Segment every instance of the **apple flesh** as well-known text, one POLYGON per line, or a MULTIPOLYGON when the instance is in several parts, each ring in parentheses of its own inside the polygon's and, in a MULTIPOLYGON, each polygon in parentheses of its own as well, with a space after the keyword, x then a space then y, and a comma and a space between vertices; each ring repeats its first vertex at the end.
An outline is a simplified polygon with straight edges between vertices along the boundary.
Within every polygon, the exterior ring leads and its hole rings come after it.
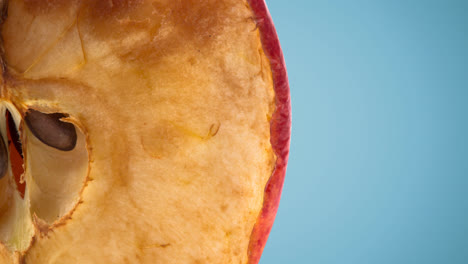
MULTIPOLYGON (((278 39, 264 2, 235 0, 117 1, 9 0, 2 26, 3 54, 3 83, 0 106, 3 115, 9 111, 20 134, 24 157, 24 199, 17 190, 17 175, 11 169, 0 182, 5 194, 0 204, 0 251, 0 263, 155 263, 258 263, 278 207, 288 156, 290 129, 290 104, 286 70, 278 39), (61 117, 57 122, 64 122, 76 129, 77 141, 73 149, 55 147, 38 134, 34 124, 28 122, 28 112, 61 117)), ((0 119, 2 137, 10 136, 3 127, 0 119)))

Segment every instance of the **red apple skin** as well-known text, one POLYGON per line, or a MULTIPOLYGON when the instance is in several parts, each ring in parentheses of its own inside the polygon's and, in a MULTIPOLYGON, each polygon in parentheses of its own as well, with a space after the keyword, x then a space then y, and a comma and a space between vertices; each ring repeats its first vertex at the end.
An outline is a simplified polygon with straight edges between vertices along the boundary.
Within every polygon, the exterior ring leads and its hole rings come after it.
POLYGON ((273 78, 275 94, 276 108, 271 121, 271 143, 277 158, 274 171, 269 180, 265 188, 263 206, 251 235, 249 247, 249 264, 257 264, 259 261, 272 227, 278 208, 285 176, 289 152, 291 129, 291 115, 290 92, 284 57, 280 45, 279 39, 270 14, 264 0, 248 0, 255 17, 256 24, 260 31, 261 39, 264 51, 270 62, 273 78))

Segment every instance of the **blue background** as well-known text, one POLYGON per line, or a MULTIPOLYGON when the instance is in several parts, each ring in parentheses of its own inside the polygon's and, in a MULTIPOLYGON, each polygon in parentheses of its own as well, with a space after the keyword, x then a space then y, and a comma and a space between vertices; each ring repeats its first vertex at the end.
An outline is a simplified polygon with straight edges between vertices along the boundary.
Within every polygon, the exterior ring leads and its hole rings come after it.
POLYGON ((399 264, 411 263, 464 264, 468 262, 468 1, 445 0, 386 0, 341 0, 267 0, 283 47, 289 74, 292 98, 293 120, 290 160, 282 199, 277 218, 260 264, 295 264, 299 263, 324 264, 399 264))

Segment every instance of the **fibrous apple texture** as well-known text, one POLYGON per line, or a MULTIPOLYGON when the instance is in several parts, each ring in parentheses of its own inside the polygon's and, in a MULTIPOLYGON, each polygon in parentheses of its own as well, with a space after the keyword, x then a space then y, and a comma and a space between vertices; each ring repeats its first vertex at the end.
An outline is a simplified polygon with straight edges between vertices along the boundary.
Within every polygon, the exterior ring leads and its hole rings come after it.
POLYGON ((285 66, 278 39, 265 3, 260 0, 1 0, 0 133, 0 263, 44 264, 79 263, 119 263, 202 264, 258 263, 277 211, 288 158, 290 131, 290 98, 285 66))

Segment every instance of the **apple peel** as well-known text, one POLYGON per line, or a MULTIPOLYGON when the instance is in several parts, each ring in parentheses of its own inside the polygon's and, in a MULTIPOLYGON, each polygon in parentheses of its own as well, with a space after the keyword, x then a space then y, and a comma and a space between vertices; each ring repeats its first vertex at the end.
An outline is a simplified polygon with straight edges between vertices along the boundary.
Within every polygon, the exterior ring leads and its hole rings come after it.
POLYGON ((249 3, 255 15, 255 21, 260 31, 261 41, 266 55, 270 62, 273 78, 275 94, 276 108, 271 121, 271 143, 277 158, 274 170, 265 188, 264 203, 261 211, 252 233, 249 246, 249 264, 258 264, 273 224, 278 209, 285 176, 289 152, 291 128, 291 114, 290 91, 284 57, 280 45, 277 33, 274 26, 273 21, 264 0, 248 0, 249 3))

